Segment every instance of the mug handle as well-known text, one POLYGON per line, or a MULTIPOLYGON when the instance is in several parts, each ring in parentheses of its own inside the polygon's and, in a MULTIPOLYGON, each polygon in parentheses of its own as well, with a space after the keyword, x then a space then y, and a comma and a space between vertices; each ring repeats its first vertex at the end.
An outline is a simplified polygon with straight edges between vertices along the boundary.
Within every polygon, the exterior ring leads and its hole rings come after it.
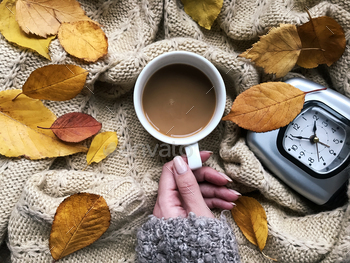
POLYGON ((188 161, 188 164, 191 170, 194 170, 199 168, 202 167, 202 163, 199 151, 199 147, 197 142, 186 146, 185 145, 185 149, 188 161))

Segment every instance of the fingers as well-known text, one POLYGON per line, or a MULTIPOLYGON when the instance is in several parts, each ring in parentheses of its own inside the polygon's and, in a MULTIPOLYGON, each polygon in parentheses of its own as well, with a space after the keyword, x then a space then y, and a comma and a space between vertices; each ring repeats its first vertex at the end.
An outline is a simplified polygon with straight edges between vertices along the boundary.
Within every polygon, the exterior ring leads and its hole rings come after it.
POLYGON ((228 202, 218 198, 204 198, 205 202, 210 209, 216 208, 226 210, 231 210, 234 206, 235 208, 235 204, 231 202, 228 202))
POLYGON ((177 186, 174 177, 172 169, 172 164, 167 163, 163 166, 162 171, 159 182, 158 193, 156 204, 154 208, 153 213, 156 217, 160 218, 165 217, 163 218, 175 217, 178 215, 178 211, 177 207, 181 205, 179 198, 179 194, 177 190, 177 186))
POLYGON ((172 163, 169 162, 164 165, 162 169, 162 173, 160 177, 159 183, 158 194, 159 195, 167 194, 169 191, 176 190, 177 186, 175 181, 173 172, 172 163))
POLYGON ((208 209, 206 204, 201 193, 200 188, 194 175, 190 169, 187 163, 179 156, 174 158, 174 176, 177 187, 183 202, 184 207, 188 213, 193 212, 198 216, 214 217, 210 210, 208 209))
POLYGON ((217 172, 216 170, 210 167, 202 167, 198 169, 193 171, 194 174, 197 179, 198 182, 202 182, 206 181, 216 185, 225 185, 229 182, 232 182, 232 180, 226 175, 222 173, 217 172))
MULTIPOLYGON (((160 177, 159 184, 157 200, 153 212, 154 215, 159 218, 167 218, 181 216, 186 217, 187 215, 186 210, 182 206, 181 202, 182 198, 178 192, 178 188, 176 184, 174 176, 173 167, 174 163, 172 161, 165 164, 162 169, 162 173, 160 177)), ((200 154, 203 163, 204 162, 211 157, 212 152, 202 151, 200 154)), ((200 189, 196 191, 200 194, 200 189)), ((206 207, 204 200, 203 199, 203 203, 206 207)), ((187 158, 182 158, 185 159, 187 162, 187 158)))
MULTIPOLYGON (((163 166, 162 171, 161 177, 160 177, 158 194, 161 194, 166 193, 170 190, 175 190, 177 186, 176 185, 175 180, 173 177, 174 173, 173 172, 173 161, 170 161, 163 166)), ((206 151, 202 151, 201 150, 200 155, 202 162, 204 162, 209 159, 212 153, 213 152, 206 151)), ((202 177, 203 171, 204 173, 206 169, 205 169, 198 173, 201 175, 199 176, 204 178, 204 174, 202 177)), ((182 156, 183 160, 187 163, 187 157, 182 156)), ((210 178, 215 177, 217 177, 218 175, 211 176, 209 175, 210 178)), ((203 168, 201 168, 196 170, 200 170, 206 167, 201 167, 203 168)), ((214 171, 216 171, 214 169, 210 168, 214 171)), ((222 178, 221 181, 225 181, 222 178)))
POLYGON ((235 201, 242 195, 236 191, 232 189, 229 189, 223 186, 217 186, 209 184, 203 183, 204 184, 200 184, 200 189, 206 203, 209 208, 217 208, 226 210, 230 210, 231 209, 235 206, 234 201, 235 201))
MULTIPOLYGON (((201 159, 202 163, 203 163, 209 159, 212 154, 212 152, 210 151, 201 151, 200 154, 201 159)), ((185 155, 183 156, 181 156, 186 163, 188 163, 187 156, 185 155)))
POLYGON ((223 186, 216 186, 211 184, 203 183, 199 185, 201 192, 204 198, 216 198, 221 199, 228 202, 233 202, 237 200, 241 195, 241 194, 236 191, 232 189, 229 189, 223 186))

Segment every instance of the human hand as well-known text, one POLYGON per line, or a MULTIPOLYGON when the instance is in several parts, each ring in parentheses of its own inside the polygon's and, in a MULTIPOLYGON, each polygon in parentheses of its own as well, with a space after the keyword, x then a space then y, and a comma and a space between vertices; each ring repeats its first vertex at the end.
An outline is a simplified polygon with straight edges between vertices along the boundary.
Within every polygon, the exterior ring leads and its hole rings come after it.
MULTIPOLYGON (((240 195, 238 192, 224 187, 231 179, 227 176, 209 167, 204 167, 191 171, 187 163, 187 158, 178 156, 171 161, 165 164, 163 168, 159 183, 157 200, 153 212, 154 216, 161 218, 187 217, 189 212, 193 212, 198 216, 202 216, 215 218, 209 208, 215 208, 231 210, 234 206, 234 201, 238 199, 240 195)), ((200 151, 202 162, 210 158, 211 152, 200 151)))

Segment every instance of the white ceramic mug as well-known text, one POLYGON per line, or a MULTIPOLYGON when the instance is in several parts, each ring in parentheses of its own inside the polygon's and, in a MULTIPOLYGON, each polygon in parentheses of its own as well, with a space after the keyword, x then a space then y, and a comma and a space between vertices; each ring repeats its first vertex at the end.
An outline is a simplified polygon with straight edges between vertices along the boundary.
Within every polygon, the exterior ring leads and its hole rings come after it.
POLYGON ((198 141, 202 139, 212 132, 218 124, 222 117, 224 112, 226 99, 226 92, 223 80, 220 74, 213 64, 203 57, 192 52, 180 51, 175 51, 166 53, 165 53, 157 57, 147 64, 140 74, 136 82, 134 90, 134 107, 138 118, 145 129, 155 138, 163 142, 174 145, 184 145, 190 169, 197 169, 202 167, 202 163, 199 152, 198 141), (216 106, 212 117, 208 124, 199 132, 187 137, 174 138, 161 133, 149 123, 144 113, 142 103, 143 90, 150 77, 158 70, 170 64, 185 64, 193 66, 202 71, 209 79, 213 85, 216 95, 216 106))

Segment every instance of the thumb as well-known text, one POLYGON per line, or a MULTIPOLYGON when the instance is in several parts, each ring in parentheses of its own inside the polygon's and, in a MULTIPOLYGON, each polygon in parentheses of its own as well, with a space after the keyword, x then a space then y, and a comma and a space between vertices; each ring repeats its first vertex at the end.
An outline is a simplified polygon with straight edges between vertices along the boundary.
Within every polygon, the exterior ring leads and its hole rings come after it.
POLYGON ((197 181, 194 175, 186 162, 179 156, 174 157, 174 176, 177 187, 183 202, 184 209, 188 212, 186 213, 193 212, 198 216, 214 217, 210 210, 207 206, 202 195, 197 181))

